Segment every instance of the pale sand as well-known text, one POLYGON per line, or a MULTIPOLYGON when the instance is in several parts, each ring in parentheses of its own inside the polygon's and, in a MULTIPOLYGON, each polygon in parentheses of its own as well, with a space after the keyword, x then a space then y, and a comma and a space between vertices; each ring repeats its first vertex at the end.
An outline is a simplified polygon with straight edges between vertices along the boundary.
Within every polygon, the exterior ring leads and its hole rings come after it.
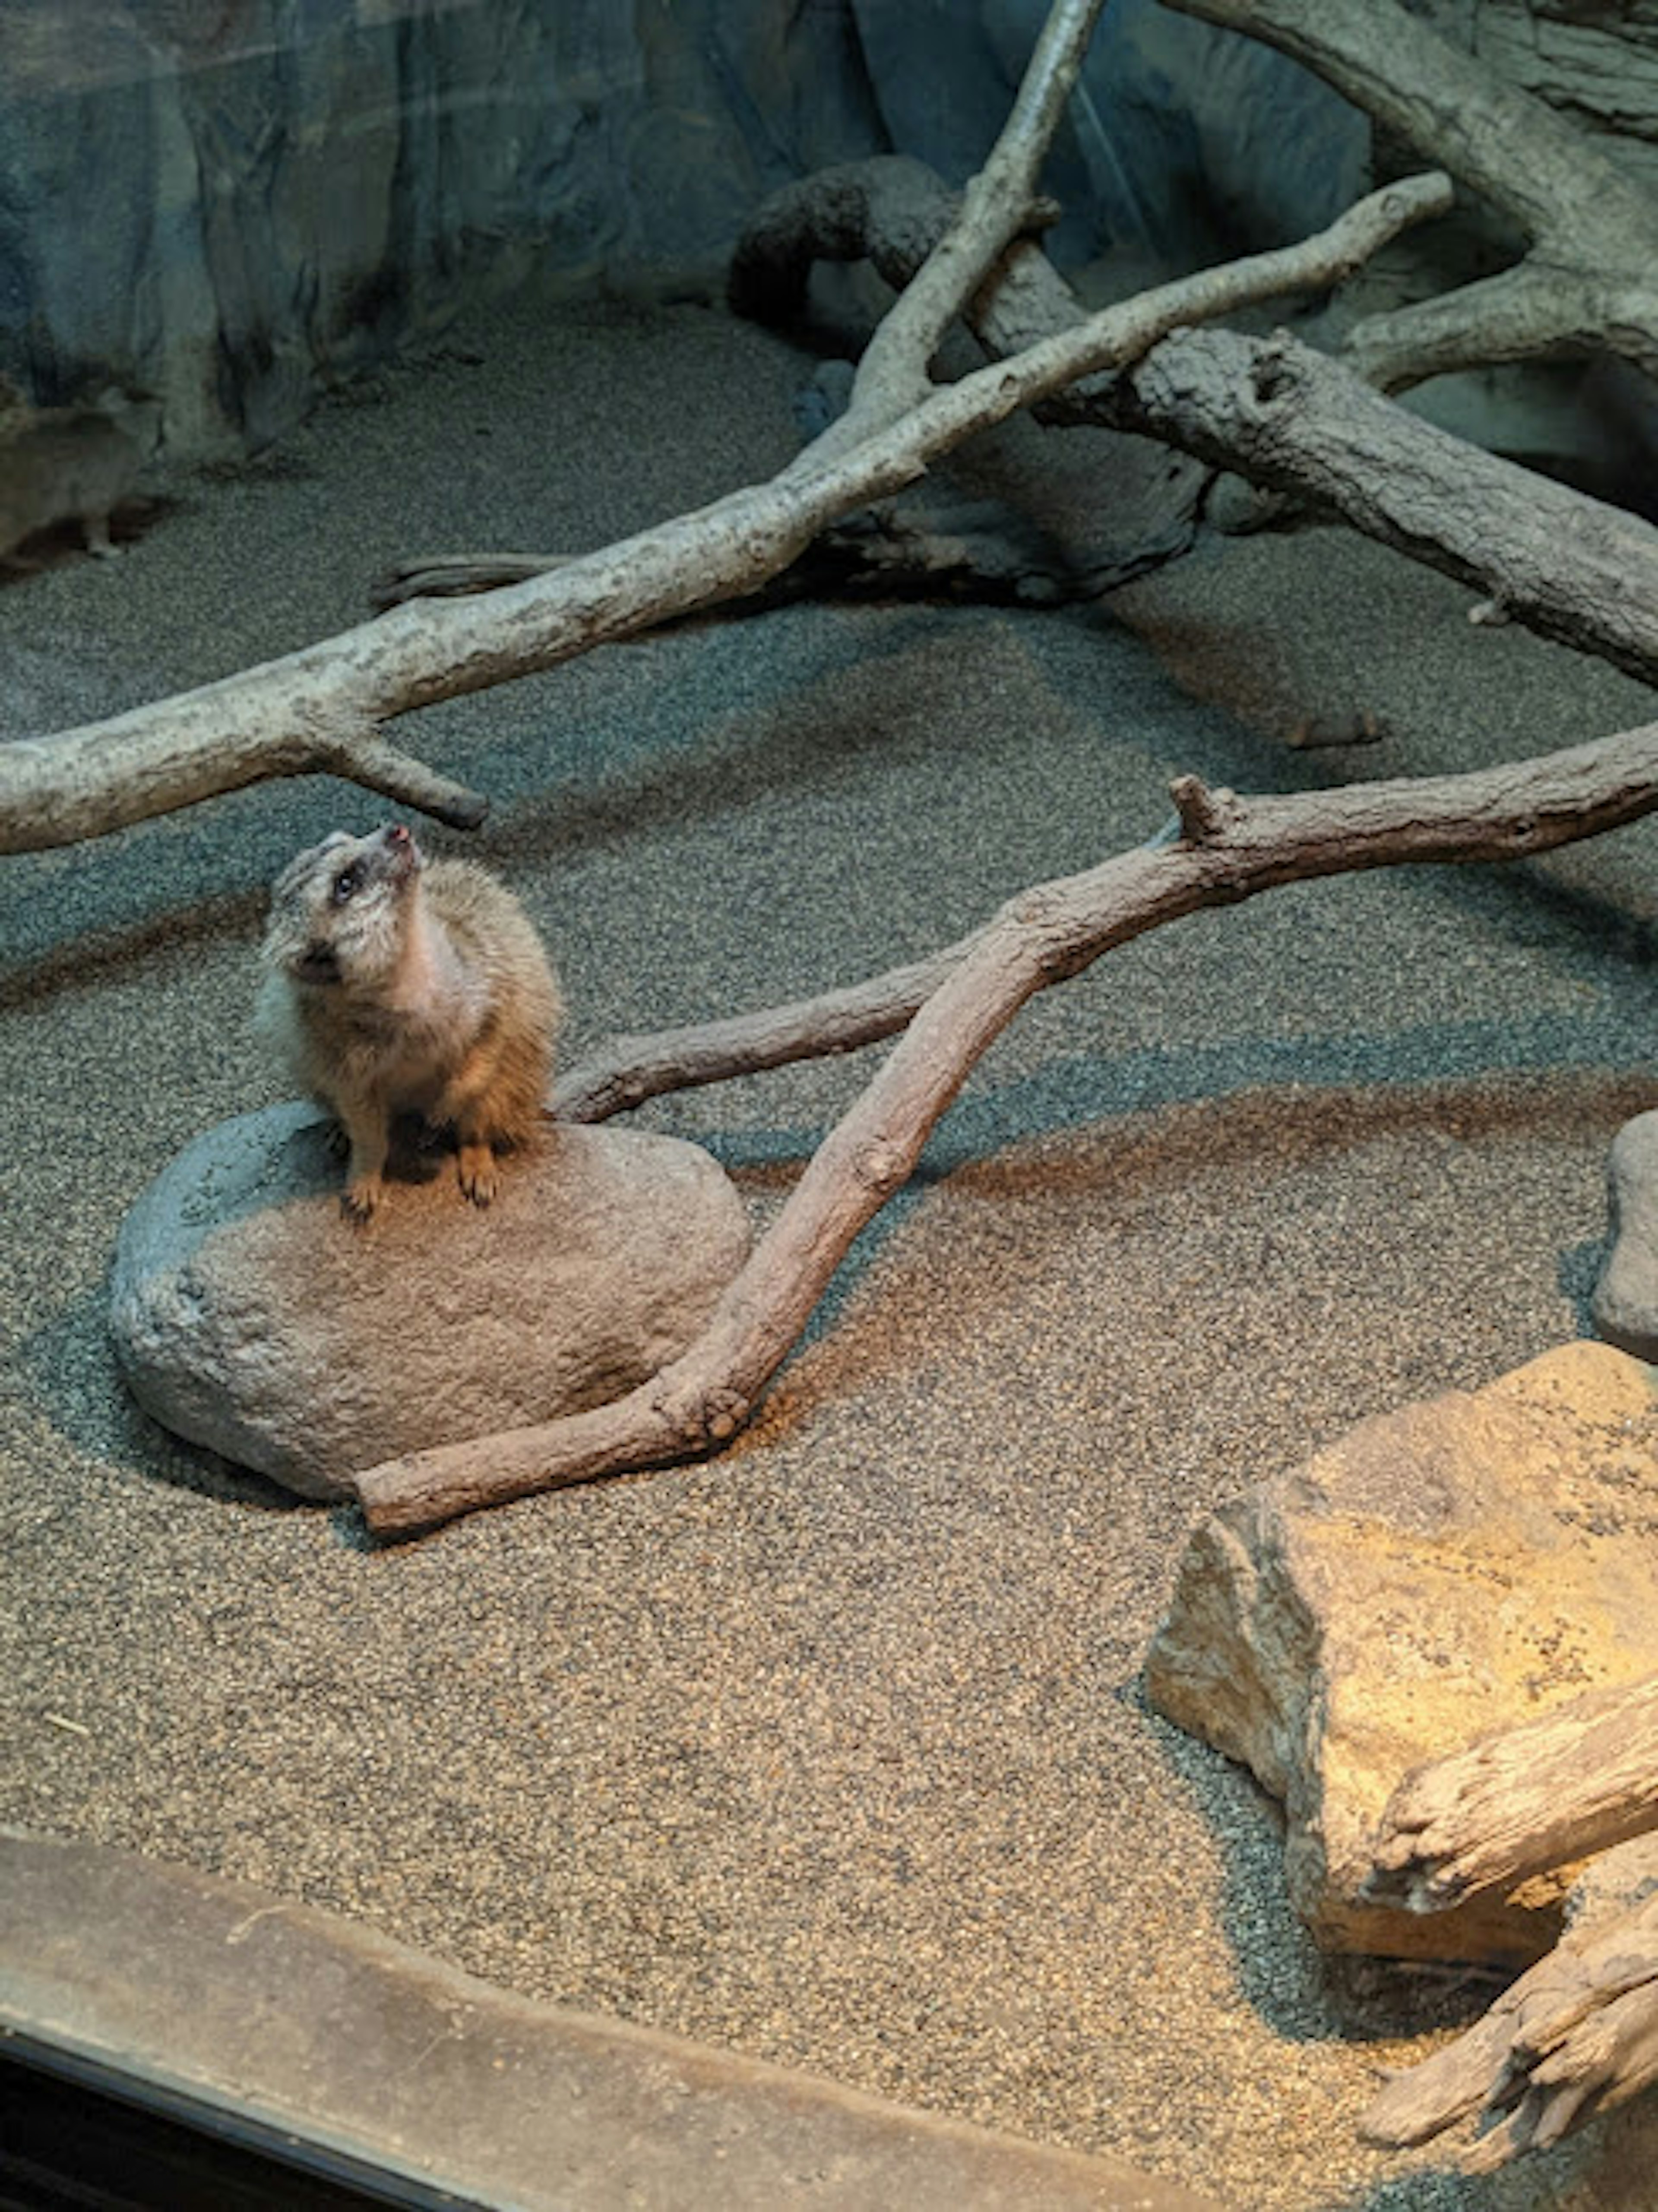
MULTIPOLYGON (((1410 871, 1300 887, 1154 934, 1036 1003, 987 1059, 910 1190, 868 1236, 750 1433, 715 1463, 535 1499, 375 1554, 349 1524, 173 1447, 124 1401, 103 1330, 103 1280, 123 1209, 195 1131, 276 1095, 244 1040, 263 885, 301 842, 386 812, 372 797, 319 781, 256 788, 81 848, 0 862, 7 1059, 4 1690, 8 1746, 0 1818, 182 1859, 339 1909, 520 1990, 627 2015, 1036 2137, 1115 2151, 1245 2208, 1643 2205, 1654 2124, 1640 2115, 1494 2182, 1363 2148, 1354 2126, 1400 2022, 1467 2015, 1482 1995, 1323 1972, 1284 1903, 1273 1816, 1248 1779, 1147 1714, 1137 1677, 1187 1532, 1197 1517, 1379 1407, 1492 1376, 1586 1326, 1611 1134, 1655 1096, 1651 824, 1520 872, 1410 871)), ((1497 760, 1649 718, 1641 688, 1516 632, 1470 629, 1466 592, 1333 531, 1228 544, 1131 588, 1104 613, 821 606, 665 635, 417 719, 408 740, 496 801, 475 849, 514 882, 556 947, 574 1012, 571 1047, 849 981, 957 938, 1020 885, 1078 869, 1154 831, 1181 770, 1256 790, 1497 760), (1287 730, 1372 711, 1392 732, 1373 751, 1291 752, 1287 730)), ((579 550, 708 498, 787 456, 798 357, 714 313, 507 313, 319 416, 279 466, 190 486, 117 567, 78 558, 0 591, 0 671, 15 733, 93 716, 325 635, 359 617, 365 576, 396 553, 490 545, 579 550)), ((712 1140, 763 1210, 873 1064, 867 1054, 661 1102, 640 1121, 712 1140)))

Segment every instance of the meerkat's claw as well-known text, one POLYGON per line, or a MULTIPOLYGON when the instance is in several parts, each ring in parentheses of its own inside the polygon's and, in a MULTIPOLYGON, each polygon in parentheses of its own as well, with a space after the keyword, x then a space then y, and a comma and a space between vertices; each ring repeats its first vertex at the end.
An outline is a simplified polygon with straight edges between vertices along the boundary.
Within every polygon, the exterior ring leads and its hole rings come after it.
POLYGON ((355 1225, 362 1225, 371 1218, 377 1208, 380 1194, 379 1182, 365 1180, 349 1186, 341 1194, 339 1202, 342 1215, 355 1225))
POLYGON ((487 1207, 496 1194, 498 1181, 495 1155, 489 1144, 461 1146, 459 1161, 459 1176, 463 1193, 478 1207, 487 1207))

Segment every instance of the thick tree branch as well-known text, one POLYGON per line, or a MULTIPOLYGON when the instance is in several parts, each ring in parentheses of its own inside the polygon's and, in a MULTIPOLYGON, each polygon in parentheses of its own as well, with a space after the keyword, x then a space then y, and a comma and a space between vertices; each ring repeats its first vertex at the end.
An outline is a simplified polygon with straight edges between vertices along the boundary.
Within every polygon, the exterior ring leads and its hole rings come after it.
MULTIPOLYGON (((266 775, 301 773, 330 747, 332 772, 349 774, 368 733, 393 716, 552 666, 585 650, 753 590, 787 566, 835 516, 900 489, 961 440, 1093 371, 1134 360, 1170 330, 1287 292, 1330 283, 1403 227, 1445 204, 1444 179, 1409 179, 1361 202, 1317 237, 1151 290, 932 393, 908 414, 836 458, 806 449, 781 476, 483 598, 404 604, 372 623, 238 677, 76 731, 0 746, 0 852, 34 849, 105 832, 266 775)), ((390 748, 376 744, 369 758, 383 776, 390 748)))
POLYGON ((1363 2121, 1363 2133, 1372 2141, 1395 2147, 1425 2142, 1478 2112, 1491 2125, 1464 2160, 1473 2169, 1493 2169, 1526 2151, 1546 2147, 1596 2113, 1612 2109, 1658 2081, 1658 1898, 1617 1917, 1570 1935, 1506 1990, 1473 2028, 1418 2066, 1399 2072, 1376 2100, 1363 2121))
POLYGON ((1658 1676, 1576 1698, 1524 1726, 1486 1737, 1462 1752, 1416 1770, 1400 1784, 1385 1808, 1377 1834, 1375 1871, 1364 1886, 1365 1899, 1428 1913, 1456 1905, 1473 1893, 1496 1886, 1506 1890, 1529 1875, 1558 1868, 1658 1828, 1658 1676))
MULTIPOLYGON (((1246 801, 1185 779, 1175 787, 1185 836, 1172 845, 1138 848, 1084 874, 1024 891, 962 946, 870 1085, 825 1141, 695 1345, 651 1381, 610 1404, 567 1419, 404 1457, 353 1478, 368 1525, 379 1535, 406 1535, 459 1514, 563 1484, 693 1457, 724 1443, 743 1425, 859 1231, 909 1176, 930 1131, 987 1047, 1032 994, 1079 972, 1108 950, 1181 915, 1247 899, 1282 883, 1406 862, 1512 859, 1612 827, 1658 808, 1658 725, 1524 763, 1463 775, 1358 786, 1346 790, 1246 801)), ((604 1095, 578 1073, 566 1095, 604 1095)))
MULTIPOLYGON (((1254 340, 1230 331, 1180 330, 1127 370, 1078 380, 1039 404, 1043 420, 1101 426, 1149 435, 1345 520, 1369 535, 1478 589, 1536 633, 1599 656, 1646 682, 1658 681, 1658 533, 1648 523, 1472 447, 1394 406, 1340 364, 1284 337, 1254 340)), ((895 283, 948 214, 950 198, 937 179, 914 163, 875 162, 793 186, 762 210, 739 250, 749 302, 770 308, 795 300, 819 242, 813 187, 825 183, 822 250, 841 258, 866 252, 895 283)), ((1036 246, 1019 242, 974 303, 969 319, 989 350, 1019 353, 1081 319, 1077 302, 1036 246)))
POLYGON ((264 780, 312 774, 335 775, 459 828, 476 828, 487 812, 488 801, 390 744, 360 704, 359 653, 348 647, 326 681, 319 685, 301 654, 106 720, 40 738, 0 741, 0 854, 70 844, 264 780))
POLYGON ((1358 326, 1351 339, 1355 365, 1382 389, 1396 390, 1448 369, 1586 346, 1605 347, 1658 375, 1658 295, 1650 276, 1658 255, 1658 204, 1593 137, 1441 37, 1394 0, 1164 0, 1175 10, 1248 33, 1290 55, 1518 223, 1530 244, 1521 282, 1497 291, 1484 284, 1358 326))
POLYGON ((1489 595, 1508 616, 1541 635, 1588 652, 1649 683, 1658 681, 1658 531, 1637 518, 1476 448, 1405 413, 1335 362, 1284 337, 1256 341, 1218 331, 1181 333, 1121 379, 1112 410, 1115 419, 1338 515, 1368 535, 1489 595))

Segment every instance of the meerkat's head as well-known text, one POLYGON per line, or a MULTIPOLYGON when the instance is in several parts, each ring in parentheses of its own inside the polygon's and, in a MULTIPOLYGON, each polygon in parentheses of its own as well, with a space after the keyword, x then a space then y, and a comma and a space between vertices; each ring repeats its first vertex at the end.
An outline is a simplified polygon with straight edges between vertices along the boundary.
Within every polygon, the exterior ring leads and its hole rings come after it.
POLYGON ((281 969, 299 983, 315 986, 374 985, 393 972, 404 950, 409 910, 424 858, 409 830, 392 823, 360 838, 337 831, 292 860, 276 879, 262 953, 267 966, 281 969))

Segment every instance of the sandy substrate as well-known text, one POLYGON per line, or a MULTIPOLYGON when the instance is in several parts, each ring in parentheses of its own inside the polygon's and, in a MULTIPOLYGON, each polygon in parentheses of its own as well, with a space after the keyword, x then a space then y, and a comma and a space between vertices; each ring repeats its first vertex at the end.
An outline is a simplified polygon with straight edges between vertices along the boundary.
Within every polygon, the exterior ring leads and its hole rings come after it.
MULTIPOLYGON (((1655 1097, 1652 824, 1521 871, 1409 871, 1297 888, 1154 934, 1035 1005, 984 1063, 909 1191, 866 1237, 750 1433, 717 1463, 535 1499, 376 1553, 351 1523, 173 1446, 124 1400, 103 1330, 104 1279, 123 1210, 192 1133, 280 1093, 245 1035, 264 885, 300 843, 384 814, 372 797, 319 780, 246 791, 82 848, 0 862, 5 1074, 3 1771, 0 1818, 184 1860, 346 1911, 521 1991, 623 2014, 1032 2136, 1121 2154, 1243 2208, 1582 2208, 1648 2204, 1653 2123, 1635 2115, 1496 2181, 1363 2149, 1354 2131, 1379 2063, 1405 2061, 1489 1992, 1362 1971, 1327 1976, 1284 1904, 1272 1813, 1246 1778, 1149 1714, 1138 1676, 1192 1523, 1375 1409, 1491 1376, 1587 1326, 1611 1134, 1655 1097)), ((1256 790, 1497 760, 1651 718, 1639 687, 1514 631, 1470 629, 1466 593, 1339 533, 1321 531, 1196 556, 1092 612, 813 606, 635 644, 405 725, 411 744, 496 802, 476 848, 519 888, 556 950, 582 1045, 850 981, 955 939, 1020 885, 1078 869, 1155 830, 1178 771, 1256 790), (1373 714, 1389 734, 1367 750, 1292 750, 1290 730, 1373 714)), ((489 545, 579 550, 708 498, 792 452, 796 356, 712 313, 507 313, 322 414, 276 465, 185 485, 118 566, 76 558, 0 590, 0 679, 10 734, 82 720, 279 653, 359 618, 366 576, 396 554, 489 545)), ((662 1102, 639 1120, 710 1141, 763 1211, 867 1073, 869 1055, 662 1102)))

